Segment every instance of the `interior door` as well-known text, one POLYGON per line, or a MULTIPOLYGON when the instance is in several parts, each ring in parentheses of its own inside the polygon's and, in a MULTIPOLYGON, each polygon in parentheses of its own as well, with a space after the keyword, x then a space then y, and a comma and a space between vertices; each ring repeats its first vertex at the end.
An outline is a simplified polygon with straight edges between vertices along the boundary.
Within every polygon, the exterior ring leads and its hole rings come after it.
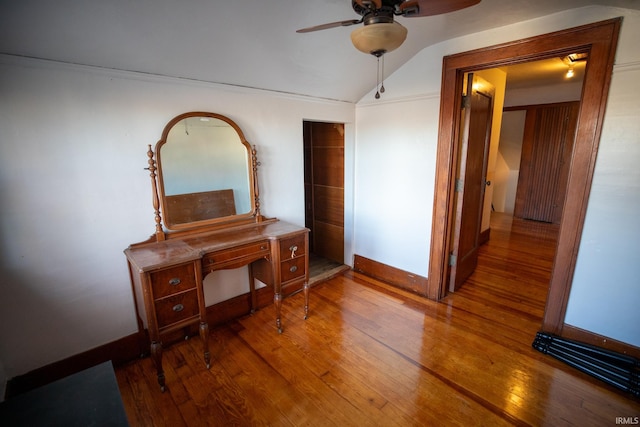
POLYGON ((455 218, 452 236, 450 260, 449 290, 453 292, 458 289, 473 272, 477 266, 485 188, 493 109, 494 87, 482 79, 469 73, 467 80, 465 94, 463 98, 463 114, 458 163, 458 172, 456 182, 455 218))

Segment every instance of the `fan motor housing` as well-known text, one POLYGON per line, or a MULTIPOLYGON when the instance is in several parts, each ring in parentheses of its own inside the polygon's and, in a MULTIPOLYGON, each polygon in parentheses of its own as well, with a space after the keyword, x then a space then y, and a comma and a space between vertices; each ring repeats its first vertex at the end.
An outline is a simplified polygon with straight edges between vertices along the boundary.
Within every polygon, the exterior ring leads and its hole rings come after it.
POLYGON ((381 7, 376 9, 375 5, 371 2, 363 1, 359 2, 352 0, 352 6, 354 11, 363 17, 363 21, 364 25, 379 23, 390 23, 394 22, 394 15, 396 14, 397 4, 403 3, 400 1, 383 1, 381 7))

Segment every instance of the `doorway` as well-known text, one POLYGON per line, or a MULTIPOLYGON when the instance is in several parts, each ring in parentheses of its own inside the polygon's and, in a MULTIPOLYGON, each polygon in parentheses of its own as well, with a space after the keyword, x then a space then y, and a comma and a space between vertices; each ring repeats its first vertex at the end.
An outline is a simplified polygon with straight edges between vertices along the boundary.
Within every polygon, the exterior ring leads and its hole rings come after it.
POLYGON ((305 226, 310 230, 309 239, 310 261, 310 282, 315 283, 329 278, 347 268, 344 264, 344 156, 345 152, 344 135, 344 124, 307 121, 303 121, 304 146, 305 226))
POLYGON ((455 183, 452 177, 458 155, 457 147, 460 125, 459 113, 461 106, 462 78, 465 72, 516 64, 580 52, 588 52, 590 60, 589 67, 585 75, 575 143, 572 155, 565 202, 543 321, 541 329, 547 332, 561 335, 586 209, 595 163, 595 155, 599 142, 621 19, 613 19, 492 47, 450 56, 444 58, 440 127, 439 132, 436 163, 436 180, 433 217, 434 222, 431 240, 427 296, 437 301, 446 295, 446 267, 450 246, 453 213, 452 204, 455 183))
MULTIPOLYGON (((503 67, 479 72, 500 88, 493 112, 496 116, 491 129, 463 127, 458 173, 458 177, 466 174, 465 169, 472 143, 476 143, 476 151, 482 149, 482 141, 491 138, 491 148, 484 147, 484 170, 478 170, 472 180, 465 176, 461 189, 456 185, 456 204, 449 278, 449 292, 458 291, 479 264, 478 253, 481 245, 491 241, 495 216, 502 234, 508 231, 503 224, 517 224, 522 229, 522 220, 529 222, 540 222, 559 225, 565 198, 568 169, 575 133, 575 128, 587 58, 582 56, 579 63, 566 65, 566 58, 556 58, 528 63, 512 67, 503 67), (466 217, 478 214, 473 228, 461 227, 466 217), (488 200, 482 203, 485 187, 488 200), (566 76, 569 69, 573 71, 570 78, 566 76), (468 249, 463 250, 465 242, 468 249), (512 218, 515 222, 505 220, 512 218), (490 159, 486 159, 488 151, 490 159)), ((463 106, 464 124, 470 115, 486 114, 483 110, 475 111, 468 101, 463 106)), ((482 85, 474 83, 473 92, 492 87, 491 83, 484 81, 482 85)), ((534 245, 535 235, 528 239, 519 236, 519 243, 534 245)), ((528 231, 545 228, 541 225, 529 224, 528 231)), ((478 163, 483 157, 479 151, 474 157, 478 163)))

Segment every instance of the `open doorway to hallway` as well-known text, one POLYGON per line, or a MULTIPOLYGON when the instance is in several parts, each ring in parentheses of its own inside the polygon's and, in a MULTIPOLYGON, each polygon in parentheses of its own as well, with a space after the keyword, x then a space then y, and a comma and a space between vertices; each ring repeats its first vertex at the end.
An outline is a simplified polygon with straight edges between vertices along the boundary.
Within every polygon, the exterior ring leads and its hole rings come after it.
POLYGON ((513 292, 513 310, 528 316, 536 315, 542 321, 555 252, 563 205, 567 189, 567 177, 581 96, 586 57, 573 64, 566 58, 552 58, 533 62, 481 71, 485 78, 494 79, 493 83, 504 88, 504 107, 493 113, 498 116, 493 125, 489 163, 484 180, 487 184, 481 231, 478 238, 484 244, 479 251, 477 268, 461 286, 472 287, 495 286, 495 293, 513 292), (570 69, 572 76, 566 77, 570 69))
POLYGON ((347 269, 344 263, 344 156, 345 152, 344 135, 344 124, 307 121, 303 121, 304 144, 305 208, 305 226, 310 229, 309 239, 310 255, 310 283, 313 284, 331 277, 347 269))

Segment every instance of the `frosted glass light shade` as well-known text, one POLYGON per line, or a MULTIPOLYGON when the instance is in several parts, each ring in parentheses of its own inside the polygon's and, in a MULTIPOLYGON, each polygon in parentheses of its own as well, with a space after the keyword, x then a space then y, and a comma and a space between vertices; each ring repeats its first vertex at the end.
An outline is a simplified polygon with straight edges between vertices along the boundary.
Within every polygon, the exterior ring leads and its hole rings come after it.
POLYGON ((359 50, 365 53, 374 55, 378 57, 388 52, 395 50, 405 41, 407 34, 407 29, 398 23, 394 22, 392 23, 378 23, 365 25, 354 30, 351 34, 351 39, 354 46, 359 50))

